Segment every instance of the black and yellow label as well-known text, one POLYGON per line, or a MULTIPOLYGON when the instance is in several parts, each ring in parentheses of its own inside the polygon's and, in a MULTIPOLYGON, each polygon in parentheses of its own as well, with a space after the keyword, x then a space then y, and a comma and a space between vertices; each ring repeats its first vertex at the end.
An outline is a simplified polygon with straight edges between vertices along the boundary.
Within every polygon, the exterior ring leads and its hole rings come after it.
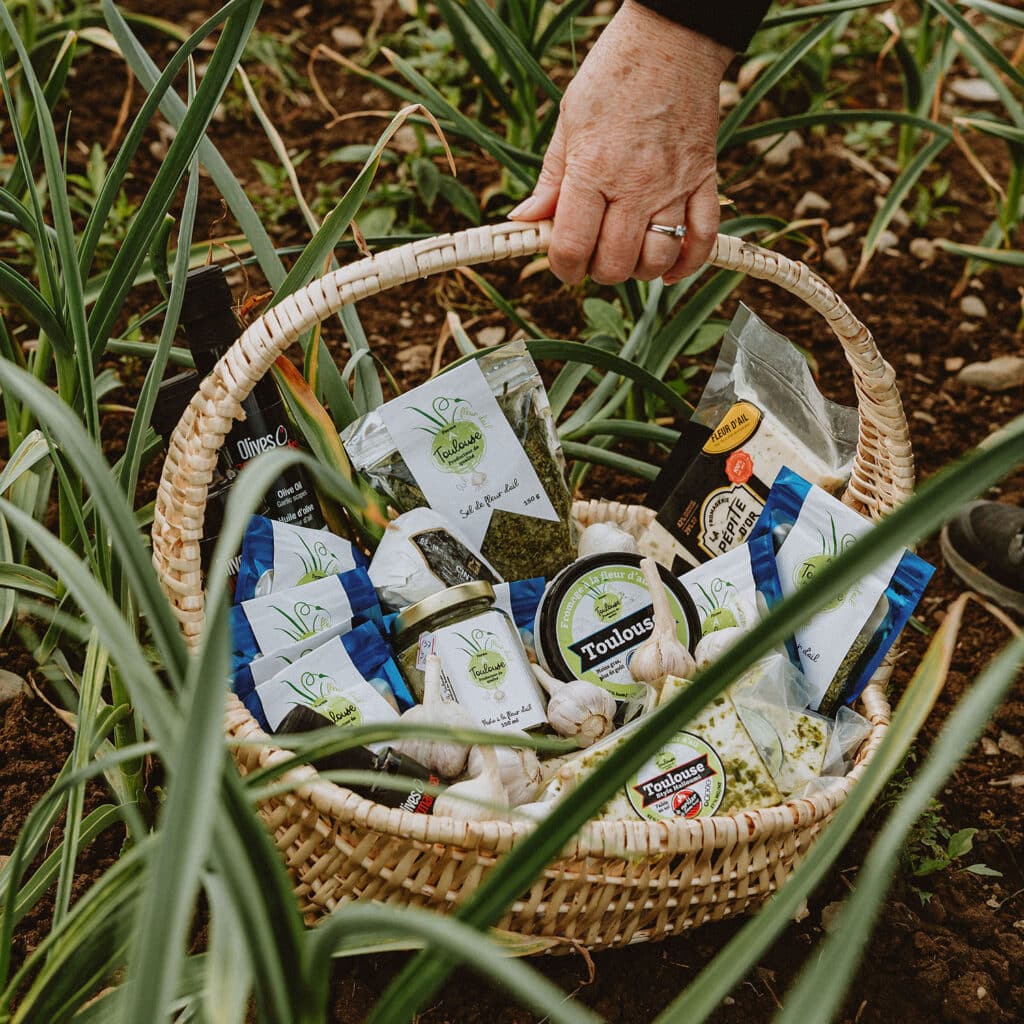
POLYGON ((761 410, 748 401, 741 401, 734 404, 727 414, 723 416, 719 424, 703 446, 704 453, 711 455, 721 455, 733 450, 741 445, 751 437, 759 425, 762 415, 761 410))

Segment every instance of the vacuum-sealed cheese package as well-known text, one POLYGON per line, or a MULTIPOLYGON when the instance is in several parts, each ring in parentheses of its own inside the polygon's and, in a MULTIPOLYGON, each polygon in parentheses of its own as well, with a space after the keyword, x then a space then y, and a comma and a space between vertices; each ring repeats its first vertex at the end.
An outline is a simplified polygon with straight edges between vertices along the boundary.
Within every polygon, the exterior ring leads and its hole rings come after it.
POLYGON ((276 521, 263 516, 253 515, 250 520, 243 538, 234 600, 235 604, 369 565, 366 556, 349 541, 325 530, 316 530, 276 521))
MULTIPOLYGON (((825 399, 818 390, 803 355, 786 338, 771 329, 745 306, 741 306, 724 337, 716 365, 693 418, 711 433, 684 431, 681 446, 692 445, 694 437, 704 438, 699 447, 673 452, 669 459, 677 481, 661 504, 657 517, 639 541, 641 548, 678 572, 725 553, 747 538, 780 469, 784 464, 832 494, 840 491, 849 478, 858 435, 858 412, 825 399)), ((664 494, 668 486, 655 484, 654 492, 664 494)))
MULTIPOLYGON (((851 703, 860 693, 910 617, 935 569, 908 550, 891 554, 794 632, 802 670, 810 685, 811 708, 831 717, 843 703, 851 703)), ((871 529, 871 523, 837 499, 785 467, 779 474, 751 536, 772 538, 783 596, 792 595, 871 529)))

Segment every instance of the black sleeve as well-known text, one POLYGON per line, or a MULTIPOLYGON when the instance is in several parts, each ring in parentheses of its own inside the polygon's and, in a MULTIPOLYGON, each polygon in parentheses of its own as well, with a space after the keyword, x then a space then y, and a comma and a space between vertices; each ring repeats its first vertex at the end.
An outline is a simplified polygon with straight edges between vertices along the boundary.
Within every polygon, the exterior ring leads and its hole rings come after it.
POLYGON ((771 0, 636 0, 642 5, 673 22, 701 33, 738 52, 746 49, 770 5, 771 0))

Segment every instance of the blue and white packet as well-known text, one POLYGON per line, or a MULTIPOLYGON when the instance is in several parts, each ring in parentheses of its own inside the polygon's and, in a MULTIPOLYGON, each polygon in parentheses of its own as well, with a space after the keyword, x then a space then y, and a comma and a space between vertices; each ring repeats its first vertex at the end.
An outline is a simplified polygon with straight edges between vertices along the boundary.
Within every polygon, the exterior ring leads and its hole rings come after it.
POLYGON ((293 707, 304 705, 319 713, 340 727, 395 722, 399 719, 399 707, 392 690, 392 679, 402 679, 386 641, 374 623, 364 623, 345 635, 334 637, 292 663, 243 698, 247 707, 264 729, 274 732, 293 707))
POLYGON ((524 644, 529 651, 535 650, 534 637, 534 624, 537 610, 544 592, 546 581, 542 576, 529 579, 494 584, 495 606, 503 611, 512 619, 519 631, 524 644))
MULTIPOLYGON (((810 686, 811 708, 831 717, 843 703, 851 703, 862 691, 910 617, 935 569, 906 549, 885 559, 794 632, 801 668, 810 686)), ((872 528, 872 523, 786 467, 780 470, 750 539, 767 537, 772 541, 783 596, 788 598, 872 528)))
MULTIPOLYGON (((702 636, 729 627, 738 627, 748 631, 781 602, 783 598, 771 536, 764 535, 750 538, 729 551, 683 573, 679 578, 698 610, 702 636)), ((787 654, 795 667, 800 668, 800 662, 794 639, 790 637, 786 643, 787 654)))
POLYGON ((359 568, 366 568, 369 562, 366 556, 349 541, 325 530, 316 530, 284 523, 254 514, 250 519, 242 543, 235 593, 235 604, 359 568))
POLYGON ((233 643, 233 675, 257 658, 310 639, 318 634, 327 634, 322 638, 327 640, 332 629, 337 632, 366 620, 382 622, 380 606, 366 570, 358 568, 353 570, 268 595, 247 600, 231 608, 231 620, 233 643))

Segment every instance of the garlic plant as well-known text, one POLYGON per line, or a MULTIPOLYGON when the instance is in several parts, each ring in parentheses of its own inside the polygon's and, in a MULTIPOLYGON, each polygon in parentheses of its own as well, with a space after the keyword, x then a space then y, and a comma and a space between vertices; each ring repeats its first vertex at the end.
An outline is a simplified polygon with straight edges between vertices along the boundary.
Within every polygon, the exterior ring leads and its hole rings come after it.
POLYGON ((537 680, 550 696, 547 708, 548 725, 559 735, 573 739, 583 748, 611 733, 617 705, 615 700, 608 691, 586 680, 576 679, 569 682, 560 681, 534 663, 531 667, 537 680))
MULTIPOLYGON (((498 764, 500 777, 508 796, 510 806, 515 807, 533 800, 536 791, 542 780, 541 765, 535 752, 531 749, 501 746, 493 748, 498 764)), ((473 778, 483 773, 485 767, 483 747, 475 746, 470 750, 467 769, 467 774, 473 778)))
POLYGON ((456 783, 444 791, 436 800, 433 813, 435 817, 450 817, 466 821, 495 819, 502 816, 501 810, 509 807, 509 798, 501 779, 501 775, 495 748, 490 746, 479 747, 482 769, 479 775, 456 783))
POLYGON ((636 539, 629 533, 612 523, 595 523, 585 528, 581 533, 578 546, 578 559, 594 554, 610 552, 618 552, 639 553, 636 539))
MULTIPOLYGON (((474 729, 478 727, 476 722, 468 712, 456 703, 444 701, 441 692, 441 660, 435 655, 429 655, 425 669, 424 696, 422 704, 413 706, 402 714, 400 721, 404 723, 424 725, 438 725, 464 729, 474 729)), ((418 762, 445 779, 456 778, 465 768, 469 751, 466 745, 435 740, 406 738, 397 740, 393 745, 394 749, 418 762)))
POLYGON ((723 628, 709 633, 701 638, 696 647, 694 654, 695 663, 698 670, 702 670, 721 657, 723 653, 743 636, 745 631, 741 627, 733 626, 723 628))
POLYGON ((691 678, 696 670, 695 662, 686 646, 679 640, 676 621, 671 611, 664 584, 661 578, 657 562, 649 556, 640 562, 652 600, 654 615, 654 627, 651 634, 634 652, 630 661, 631 674, 636 681, 657 685, 667 674, 685 678, 691 678))

